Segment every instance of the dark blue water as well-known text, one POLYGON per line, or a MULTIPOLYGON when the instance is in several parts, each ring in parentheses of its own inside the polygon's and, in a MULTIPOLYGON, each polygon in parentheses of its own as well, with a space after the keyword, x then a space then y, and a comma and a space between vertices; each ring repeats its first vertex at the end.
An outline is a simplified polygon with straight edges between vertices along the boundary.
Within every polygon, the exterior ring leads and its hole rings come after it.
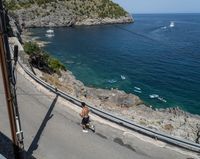
POLYGON ((127 92, 136 94, 142 98, 146 103, 158 108, 174 107, 178 106, 187 111, 196 114, 200 114, 200 26, 200 14, 157 14, 153 15, 134 15, 135 20, 134 24, 96 26, 88 27, 62 28, 54 28, 55 36, 51 38, 45 37, 46 29, 33 29, 34 35, 39 37, 43 40, 51 42, 45 49, 62 61, 73 74, 87 86, 91 86, 105 88, 117 88, 127 92), (156 98, 152 99, 148 96, 155 93, 168 102, 165 102, 156 98))

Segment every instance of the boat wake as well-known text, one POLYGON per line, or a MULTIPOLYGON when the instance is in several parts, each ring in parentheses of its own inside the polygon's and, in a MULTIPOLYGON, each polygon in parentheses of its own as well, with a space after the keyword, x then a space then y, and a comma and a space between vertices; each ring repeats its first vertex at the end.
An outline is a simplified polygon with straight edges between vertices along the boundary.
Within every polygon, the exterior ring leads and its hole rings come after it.
POLYGON ((125 80, 127 78, 123 75, 120 76, 122 80, 125 80))
POLYGON ((135 86, 134 88, 134 92, 138 93, 142 93, 141 88, 135 86))
POLYGON ((54 34, 45 34, 45 36, 49 38, 54 37, 54 34))
POLYGON ((134 89, 141 91, 141 88, 135 86, 134 89))
POLYGON ((165 103, 167 102, 165 99, 156 94, 152 94, 148 96, 152 99, 157 99, 165 103))
POLYGON ((155 31, 164 30, 166 30, 170 28, 174 28, 175 26, 175 22, 173 21, 172 20, 168 26, 161 26, 161 27, 156 29, 155 31))
POLYGON ((167 26, 165 26, 161 27, 162 30, 166 30, 167 28, 167 26))
POLYGON ((133 91, 137 93, 142 93, 142 91, 136 90, 133 91))
POLYGON ((157 98, 160 96, 156 94, 152 94, 148 96, 152 99, 157 98))
POLYGON ((112 80, 108 80, 107 82, 112 84, 117 82, 117 80, 111 79, 112 80))
POLYGON ((66 64, 74 64, 76 62, 72 61, 65 61, 66 64))
POLYGON ((46 32, 45 36, 49 38, 54 37, 54 30, 52 29, 48 29, 46 32))
POLYGON ((167 102, 164 98, 160 97, 158 97, 159 100, 165 103, 167 102))

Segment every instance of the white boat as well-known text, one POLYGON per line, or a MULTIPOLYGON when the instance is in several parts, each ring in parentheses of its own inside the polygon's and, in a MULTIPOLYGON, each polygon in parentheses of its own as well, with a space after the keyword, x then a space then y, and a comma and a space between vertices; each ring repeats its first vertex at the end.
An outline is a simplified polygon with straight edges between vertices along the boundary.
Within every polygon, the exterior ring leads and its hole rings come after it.
POLYGON ((170 28, 172 28, 176 25, 175 24, 172 20, 170 23, 170 28))
POLYGON ((159 98, 159 95, 155 94, 152 94, 148 96, 153 99, 154 98, 159 98))
POLYGON ((50 33, 54 33, 54 30, 50 29, 49 29, 45 32, 50 33))
POLYGON ((126 79, 126 77, 122 75, 121 74, 121 79, 124 80, 126 79))
POLYGON ((49 38, 54 36, 54 34, 45 34, 46 37, 50 37, 49 38))

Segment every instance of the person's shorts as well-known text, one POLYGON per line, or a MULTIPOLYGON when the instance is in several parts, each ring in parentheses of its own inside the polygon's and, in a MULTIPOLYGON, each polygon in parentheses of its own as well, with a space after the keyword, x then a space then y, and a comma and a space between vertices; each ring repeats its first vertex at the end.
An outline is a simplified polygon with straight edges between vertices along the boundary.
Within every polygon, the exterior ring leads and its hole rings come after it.
POLYGON ((89 122, 89 115, 88 117, 84 117, 82 120, 81 124, 84 125, 88 124, 89 122))

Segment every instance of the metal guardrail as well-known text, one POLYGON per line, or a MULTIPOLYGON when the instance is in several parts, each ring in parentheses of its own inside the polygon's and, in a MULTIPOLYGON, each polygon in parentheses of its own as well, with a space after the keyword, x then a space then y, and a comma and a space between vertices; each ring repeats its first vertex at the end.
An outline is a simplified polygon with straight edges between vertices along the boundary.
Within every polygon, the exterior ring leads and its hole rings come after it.
MULTIPOLYGON (((121 125, 125 127, 143 134, 159 140, 163 141, 167 143, 181 147, 195 152, 200 152, 200 144, 195 143, 188 140, 182 139, 180 139, 176 137, 171 136, 161 132, 155 131, 151 129, 144 127, 133 122, 132 121, 121 118, 114 115, 105 111, 103 111, 97 108, 87 104, 93 113, 101 117, 113 122, 121 125)), ((30 77, 43 86, 49 90, 57 94, 67 100, 72 102, 78 106, 80 107, 82 101, 74 97, 69 95, 53 86, 37 77, 30 71, 20 62, 18 62, 19 64, 22 68, 30 77)))

